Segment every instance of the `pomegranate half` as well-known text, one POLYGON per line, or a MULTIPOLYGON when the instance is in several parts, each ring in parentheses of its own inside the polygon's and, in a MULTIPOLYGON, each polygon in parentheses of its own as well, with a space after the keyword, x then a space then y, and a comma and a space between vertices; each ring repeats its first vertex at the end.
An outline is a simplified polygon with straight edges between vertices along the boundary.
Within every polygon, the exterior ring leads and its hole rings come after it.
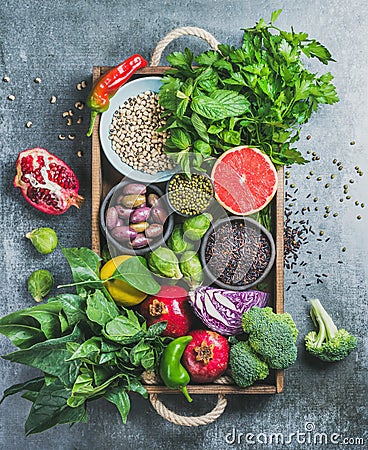
POLYGON ((18 156, 16 164, 17 173, 13 183, 14 187, 19 187, 24 198, 35 208, 45 213, 53 215, 60 215, 67 211, 71 205, 79 208, 84 198, 78 194, 79 186, 79 182, 76 176, 70 167, 61 159, 42 148, 34 148, 22 151, 18 156))

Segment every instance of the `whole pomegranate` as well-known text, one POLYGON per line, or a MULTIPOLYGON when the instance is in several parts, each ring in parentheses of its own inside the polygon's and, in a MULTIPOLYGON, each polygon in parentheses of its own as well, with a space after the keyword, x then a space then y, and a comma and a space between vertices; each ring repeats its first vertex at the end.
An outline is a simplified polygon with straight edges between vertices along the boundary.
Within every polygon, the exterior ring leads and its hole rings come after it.
POLYGON ((160 321, 167 321, 167 326, 163 333, 164 336, 175 337, 186 335, 191 328, 195 317, 188 301, 188 292, 183 288, 179 286, 167 286, 162 286, 158 294, 149 297, 142 302, 139 306, 139 311, 146 320, 148 327, 160 321))
POLYGON ((79 208, 83 200, 82 196, 78 195, 79 186, 79 182, 76 176, 70 167, 60 159, 43 148, 34 148, 22 151, 18 156, 16 164, 17 173, 13 183, 14 187, 19 187, 24 198, 35 208, 47 214, 58 215, 62 214, 68 210, 71 205, 75 206, 79 208))
POLYGON ((229 357, 229 345, 227 339, 223 336, 215 332, 207 330, 194 330, 187 334, 193 337, 192 341, 187 346, 183 355, 183 364, 189 373, 192 382, 199 383, 211 383, 222 375, 226 371, 229 357))

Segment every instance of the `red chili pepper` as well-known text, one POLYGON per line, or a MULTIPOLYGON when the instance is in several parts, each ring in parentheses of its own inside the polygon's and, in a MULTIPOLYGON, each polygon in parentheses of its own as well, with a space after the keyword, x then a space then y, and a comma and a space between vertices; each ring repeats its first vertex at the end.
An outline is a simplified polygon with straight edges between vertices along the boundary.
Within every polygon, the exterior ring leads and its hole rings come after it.
POLYGON ((87 136, 91 136, 97 114, 105 111, 109 108, 110 102, 110 98, 114 96, 118 89, 139 69, 147 66, 147 62, 143 57, 138 54, 135 54, 118 65, 99 78, 94 85, 89 95, 86 103, 91 110, 91 118, 90 125, 87 136))

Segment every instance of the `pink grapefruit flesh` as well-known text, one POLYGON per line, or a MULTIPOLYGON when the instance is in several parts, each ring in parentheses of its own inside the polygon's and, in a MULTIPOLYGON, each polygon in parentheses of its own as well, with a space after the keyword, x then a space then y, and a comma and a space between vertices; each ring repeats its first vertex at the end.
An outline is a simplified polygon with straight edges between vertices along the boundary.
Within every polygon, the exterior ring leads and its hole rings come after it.
POLYGON ((216 199, 225 209, 234 214, 239 215, 250 215, 262 209, 271 201, 277 190, 277 175, 275 167, 269 157, 257 149, 244 146, 240 146, 231 149, 223 153, 217 160, 213 168, 211 176, 214 184, 215 194, 216 199))

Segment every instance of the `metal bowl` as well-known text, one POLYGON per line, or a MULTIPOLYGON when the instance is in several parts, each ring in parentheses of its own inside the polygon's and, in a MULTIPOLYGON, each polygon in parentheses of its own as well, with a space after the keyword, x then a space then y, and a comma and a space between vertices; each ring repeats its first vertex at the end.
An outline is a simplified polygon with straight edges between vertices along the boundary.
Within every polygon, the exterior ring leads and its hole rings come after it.
POLYGON ((170 209, 166 203, 164 195, 160 188, 153 184, 141 183, 146 184, 148 193, 154 193, 161 197, 163 206, 166 208, 169 215, 164 225, 164 231, 162 236, 145 247, 134 249, 130 246, 126 246, 114 239, 106 226, 105 216, 107 209, 114 200, 119 195, 119 191, 126 185, 135 182, 135 180, 125 179, 110 190, 106 196, 100 208, 100 227, 103 234, 106 238, 107 243, 111 253, 115 256, 119 254, 124 254, 142 256, 154 250, 164 244, 171 234, 174 226, 174 218, 172 214, 170 214, 170 209))

